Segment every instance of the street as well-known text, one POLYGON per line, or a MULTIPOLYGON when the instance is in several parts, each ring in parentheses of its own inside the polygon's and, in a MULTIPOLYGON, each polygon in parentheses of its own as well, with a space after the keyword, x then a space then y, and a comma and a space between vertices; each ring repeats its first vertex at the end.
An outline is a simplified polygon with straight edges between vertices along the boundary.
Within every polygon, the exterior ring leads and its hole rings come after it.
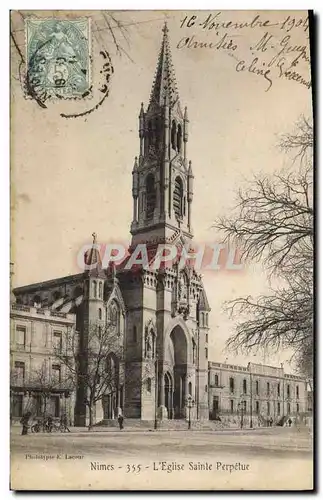
POLYGON ((36 434, 21 436, 18 428, 12 431, 11 442, 12 487, 40 489, 46 487, 50 489, 58 488, 71 489, 76 486, 82 489, 145 489, 149 488, 164 489, 178 489, 182 488, 201 489, 264 489, 311 488, 313 468, 311 438, 308 429, 280 428, 234 431, 150 431, 112 430, 106 431, 99 429, 89 432, 83 429, 72 429, 72 433, 36 434))

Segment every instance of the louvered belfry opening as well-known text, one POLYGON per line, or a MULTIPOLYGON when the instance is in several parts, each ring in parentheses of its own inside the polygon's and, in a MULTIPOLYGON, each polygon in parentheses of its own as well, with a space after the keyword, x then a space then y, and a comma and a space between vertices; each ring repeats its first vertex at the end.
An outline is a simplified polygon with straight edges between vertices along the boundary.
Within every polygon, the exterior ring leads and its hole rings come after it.
POLYGON ((183 186, 182 181, 180 177, 176 177, 173 198, 173 205, 176 218, 181 218, 183 215, 183 186))
POLYGON ((156 197, 155 182, 153 174, 149 174, 147 177, 146 182, 146 215, 147 219, 149 219, 153 218, 155 206, 156 206, 156 197))

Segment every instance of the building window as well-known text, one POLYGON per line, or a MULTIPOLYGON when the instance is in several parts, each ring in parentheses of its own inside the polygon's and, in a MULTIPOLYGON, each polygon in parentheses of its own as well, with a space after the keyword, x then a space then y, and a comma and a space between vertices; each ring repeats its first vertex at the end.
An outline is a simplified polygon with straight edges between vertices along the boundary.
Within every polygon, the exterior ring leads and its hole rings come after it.
POLYGON ((230 402, 230 410, 232 414, 234 411, 234 400, 231 399, 230 402))
POLYGON ((137 342, 137 329, 135 325, 133 327, 133 342, 137 342))
POLYGON ((156 199, 155 180, 154 175, 150 173, 147 177, 146 182, 146 215, 147 219, 149 219, 153 218, 155 206, 156 206, 156 199))
POLYGON ((175 120, 172 121, 171 136, 171 141, 172 149, 176 151, 176 124, 175 120))
POLYGON ((175 183, 173 197, 173 204, 175 216, 177 218, 181 218, 183 215, 183 184, 181 179, 178 175, 175 180, 175 183))
POLYGON ((99 298, 103 298, 103 287, 102 282, 99 282, 99 298))
POLYGON ((205 348, 205 358, 208 359, 208 348, 205 348))
POLYGON ((267 402, 267 414, 269 417, 270 413, 270 402, 267 402))
POLYGON ((52 378, 54 383, 59 384, 61 383, 61 369, 60 365, 52 365, 52 378))
POLYGON ((287 388, 287 398, 290 398, 290 386, 288 383, 287 388))
POLYGON ((256 395, 259 395, 259 383, 260 382, 256 381, 256 395))
POLYGON ((60 399, 58 395, 52 395, 50 399, 50 413, 56 418, 60 416, 60 399))
POLYGON ((120 331, 120 311, 118 305, 115 301, 113 301, 109 309, 109 319, 112 326, 116 328, 117 333, 121 332, 120 331))
POLYGON ((297 384, 296 389, 296 399, 299 399, 299 387, 297 384))
POLYGON ((16 329, 16 342, 17 346, 25 348, 26 340, 26 327, 22 326, 17 326, 16 329))
POLYGON ((219 378, 218 374, 215 374, 214 381, 215 386, 219 387, 218 386, 219 384, 219 378))
POLYGON ((194 365, 196 362, 196 345, 194 339, 192 339, 192 359, 194 365))
POLYGON ((267 396, 269 396, 270 392, 270 384, 271 383, 267 382, 267 396))
POLYGON ((259 414, 259 401, 256 401, 256 413, 259 414))
POLYGON ((243 402, 243 409, 245 413, 247 410, 247 402, 245 399, 243 402))
POLYGON ((208 326, 208 314, 207 313, 205 318, 206 320, 206 326, 208 326))
POLYGON ((16 383, 19 385, 23 385, 25 380, 25 364, 24 362, 16 361, 15 364, 15 373, 16 383))
POLYGON ((100 321, 102 318, 102 310, 100 307, 98 310, 98 317, 100 321))
POLYGON ((182 140, 182 129, 180 124, 179 123, 177 130, 177 152, 181 152, 182 140))
POLYGON ((154 141, 157 146, 160 136, 160 121, 158 116, 157 116, 154 121, 154 141))
POLYGON ((291 409, 290 404, 291 403, 287 403, 287 414, 290 414, 291 409))
POLYGON ((296 412, 299 413, 299 405, 297 402, 296 407, 296 412))
POLYGON ((277 388, 277 396, 280 397, 280 383, 278 383, 277 388))
POLYGON ((245 378, 243 381, 243 394, 246 394, 247 392, 247 382, 245 378))
POLYGON ((23 395, 21 394, 13 394, 12 401, 11 411, 11 415, 14 417, 21 417, 23 413, 23 395))
POLYGON ((277 411, 278 417, 280 414, 280 410, 281 412, 280 406, 280 402, 278 402, 277 405, 277 411))
POLYGON ((149 120, 148 125, 148 145, 150 146, 152 143, 153 135, 152 124, 151 120, 149 120))
POLYGON ((42 396, 39 394, 38 394, 34 396, 34 400, 36 416, 39 417, 42 415, 42 396))
POLYGON ((208 334, 206 334, 206 343, 208 343, 208 334))
POLYGON ((233 393, 234 391, 234 381, 233 377, 230 377, 229 382, 230 392, 233 393))
POLYGON ((149 379, 148 377, 147 382, 147 392, 150 393, 151 393, 152 382, 150 377, 149 379))
POLYGON ((55 351, 61 352, 62 348, 62 333, 59 331, 54 331, 53 334, 53 347, 55 351))
POLYGON ((217 396, 213 396, 213 413, 216 414, 218 413, 219 409, 219 397, 217 396))
POLYGON ((205 392, 208 392, 208 385, 205 385, 205 392))

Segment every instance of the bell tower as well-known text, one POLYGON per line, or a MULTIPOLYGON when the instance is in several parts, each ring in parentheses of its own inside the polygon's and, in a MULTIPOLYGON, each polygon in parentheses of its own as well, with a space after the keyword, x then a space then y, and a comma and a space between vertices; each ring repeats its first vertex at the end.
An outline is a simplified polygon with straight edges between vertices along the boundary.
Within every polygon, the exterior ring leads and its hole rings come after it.
POLYGON ((191 411, 195 419, 208 419, 208 327, 205 320, 209 311, 201 277, 188 263, 182 268, 177 261, 160 268, 152 266, 159 244, 172 244, 180 252, 183 247, 188 247, 193 237, 192 220, 193 180, 192 165, 187 156, 187 146, 189 134, 189 124, 187 108, 181 108, 170 51, 167 24, 163 29, 162 42, 148 107, 141 104, 139 116, 139 155, 135 159, 132 173, 133 217, 131 228, 132 239, 130 249, 136 257, 136 248, 141 242, 147 245, 150 266, 133 268, 126 265, 120 274, 120 281, 127 311, 127 319, 125 373, 125 417, 147 420, 170 418, 185 419, 191 411))
POLYGON ((149 103, 146 112, 142 102, 139 117, 139 131, 140 145, 139 158, 136 156, 133 171, 133 218, 131 226, 132 245, 142 242, 165 242, 172 240, 179 231, 185 238, 190 240, 193 236, 191 216, 191 208, 193 197, 193 179, 192 166, 187 157, 188 127, 189 122, 187 108, 182 111, 173 68, 169 43, 167 24, 163 29, 163 37, 149 103))

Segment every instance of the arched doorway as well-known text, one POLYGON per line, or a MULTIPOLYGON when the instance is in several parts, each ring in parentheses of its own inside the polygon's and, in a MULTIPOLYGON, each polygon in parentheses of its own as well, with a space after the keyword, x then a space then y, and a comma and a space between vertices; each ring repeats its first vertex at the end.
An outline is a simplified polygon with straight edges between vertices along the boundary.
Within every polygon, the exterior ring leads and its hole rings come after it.
POLYGON ((173 370, 173 378, 174 382, 173 387, 173 418, 185 418, 186 389, 188 355, 188 348, 186 336, 181 326, 177 325, 171 332, 170 337, 170 341, 172 346, 173 360, 172 358, 173 370))

